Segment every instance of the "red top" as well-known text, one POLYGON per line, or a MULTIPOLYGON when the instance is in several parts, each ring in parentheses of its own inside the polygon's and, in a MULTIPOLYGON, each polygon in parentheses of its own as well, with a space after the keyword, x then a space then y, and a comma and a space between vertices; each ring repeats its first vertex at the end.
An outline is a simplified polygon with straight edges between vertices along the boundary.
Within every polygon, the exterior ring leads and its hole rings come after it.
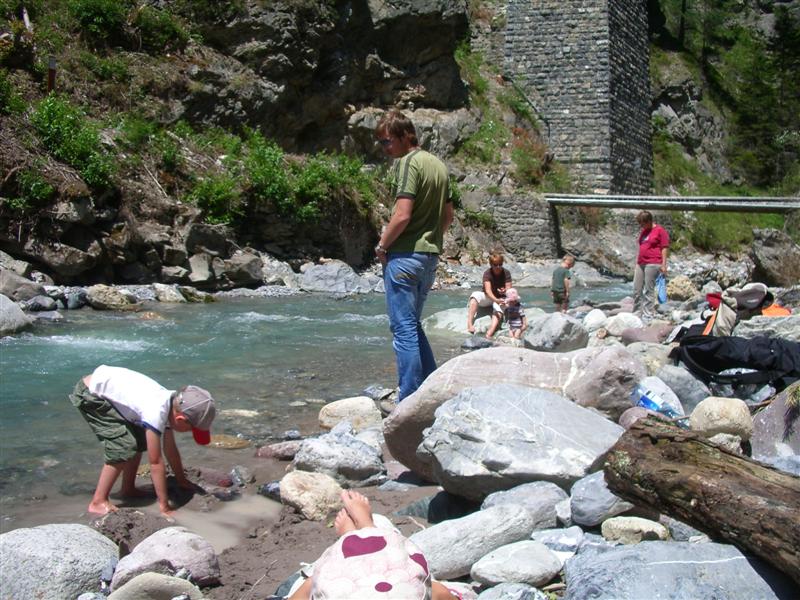
POLYGON ((656 224, 651 228, 641 230, 639 237, 639 251, 637 263, 641 265, 662 263, 662 248, 669 248, 669 236, 666 230, 661 226, 656 224))

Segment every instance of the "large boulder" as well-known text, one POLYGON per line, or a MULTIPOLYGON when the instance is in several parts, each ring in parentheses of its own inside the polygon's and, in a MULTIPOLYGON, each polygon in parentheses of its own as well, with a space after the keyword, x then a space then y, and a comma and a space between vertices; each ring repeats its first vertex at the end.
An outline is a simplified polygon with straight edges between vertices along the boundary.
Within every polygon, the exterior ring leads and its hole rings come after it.
POLYGON ((496 585, 502 583, 526 583, 533 586, 542 586, 550 582, 561 569, 562 565, 558 557, 542 543, 530 540, 524 540, 503 546, 489 553, 476 562, 470 571, 470 575, 473 580, 485 585, 496 585))
POLYGON ((303 271, 300 282, 300 289, 311 292, 320 292, 334 294, 342 294, 367 293, 373 290, 377 282, 373 281, 366 277, 358 275, 348 264, 339 260, 332 260, 321 264, 311 265, 303 271))
POLYGON ((411 535, 409 539, 421 549, 428 562, 429 569, 434 578, 441 579, 457 578, 468 574, 473 564, 490 552, 502 546, 529 538, 532 528, 532 519, 528 512, 510 504, 496 506, 475 512, 464 517, 443 521, 411 535))
POLYGON ((712 543, 697 544, 685 542, 652 541, 633 545, 608 548, 601 552, 580 552, 566 562, 565 575, 567 587, 563 600, 582 600, 589 598, 600 600, 639 600, 647 598, 717 598, 721 599, 756 598, 763 600, 777 600, 777 596, 735 546, 712 543))
POLYGON ((437 409, 435 422, 426 432, 417 453, 420 459, 429 463, 432 475, 447 491, 470 499, 481 500, 492 492, 506 490, 521 484, 541 480, 550 481, 564 487, 585 476, 598 459, 616 442, 623 429, 594 412, 580 407, 559 395, 546 391, 508 383, 464 390, 437 409))
POLYGON ((86 289, 88 304, 93 308, 100 310, 123 310, 131 307, 131 302, 128 296, 114 287, 103 284, 96 284, 86 289))
POLYGON ((800 312, 796 312, 788 316, 780 317, 757 316, 746 320, 740 321, 734 328, 732 335, 737 337, 750 338, 761 336, 773 338, 777 337, 796 342, 800 339, 800 312))
POLYGON ((16 529, 0 535, 0 592, 4 598, 21 599, 45 598, 49 599, 74 598, 85 592, 100 591, 101 574, 119 556, 116 544, 92 528, 78 524, 53 524, 29 528, 16 529))
POLYGON ((239 286, 247 286, 261 283, 263 275, 263 261, 260 256, 251 252, 236 251, 230 258, 224 261, 224 270, 217 276, 226 278, 232 285, 239 286))
POLYGON ((382 420, 380 411, 373 400, 366 396, 357 396, 332 402, 322 407, 319 413, 319 424, 322 429, 330 430, 343 421, 348 421, 356 432, 376 425, 380 425, 382 420))
POLYGON ((711 437, 720 433, 728 434, 737 436, 743 440, 749 440, 753 430, 753 424, 747 404, 738 398, 727 398, 710 396, 699 403, 690 416, 690 428, 706 437, 711 437))
POLYGON ((514 504, 524 507, 534 519, 533 528, 535 530, 555 527, 557 521, 556 504, 568 498, 568 494, 554 483, 543 481, 534 482, 520 485, 506 491, 495 492, 487 496, 481 505, 482 509, 502 504, 514 504))
POLYGON ((617 346, 602 347, 595 355, 584 354, 575 358, 575 365, 577 376, 571 379, 564 388, 564 394, 578 405, 595 409, 610 419, 617 421, 622 413, 631 406, 631 394, 638 381, 647 375, 646 369, 641 361, 623 347, 617 346))
POLYGON ((159 573, 145 572, 135 577, 107 596, 107 600, 156 600, 180 598, 184 600, 203 600, 204 596, 198 587, 184 579, 159 573))
POLYGON ((625 512, 633 508, 632 504, 613 494, 609 489, 605 481, 603 471, 597 471, 579 480, 572 486, 570 496, 570 504, 572 521, 578 524, 591 527, 598 525, 608 518, 625 512))
POLYGON ((280 494, 281 502, 293 508, 307 519, 312 520, 321 520, 325 518, 335 509, 341 505, 340 496, 342 489, 333 478, 326 474, 301 471, 291 471, 280 480, 280 494))
POLYGON ((796 284, 800 279, 800 246, 791 239, 787 234, 775 229, 755 229, 752 247, 752 255, 755 265, 754 278, 767 284, 783 287, 788 287, 796 284))
POLYGON ((690 414, 699 403, 707 397, 711 395, 709 388, 701 381, 685 368, 671 365, 663 365, 655 375, 660 379, 673 391, 678 398, 687 414, 690 414))
POLYGON ((795 408, 800 391, 800 382, 796 382, 778 394, 768 406, 753 416, 753 432, 751 438, 752 455, 755 459, 765 461, 775 457, 784 457, 794 455, 800 455, 800 422, 795 421, 794 428, 788 428, 785 418, 789 405, 790 399, 794 398, 795 408))
POLYGON ((0 294, 4 295, 14 301, 18 301, 29 300, 37 296, 46 295, 45 287, 40 284, 26 278, 9 269, 4 268, 0 268, 0 294))
POLYGON ((576 366, 576 360, 584 355, 595 356, 602 349, 585 349, 567 353, 547 353, 509 347, 498 347, 479 350, 455 357, 441 366, 425 380, 417 391, 400 402, 384 421, 384 434, 387 445, 393 457, 420 475, 430 478, 432 474, 430 467, 416 457, 416 449, 421 442, 423 430, 433 423, 435 410, 442 404, 466 388, 485 385, 494 382, 505 382, 562 393, 567 383, 579 376, 580 371, 576 366))
POLYGON ((573 317, 557 312, 538 317, 528 319, 529 325, 524 337, 526 344, 535 350, 551 352, 565 352, 585 348, 589 340, 588 332, 579 320, 573 317))
POLYGON ((17 304, 3 294, 0 294, 0 337, 12 334, 22 330, 28 327, 32 324, 33 320, 25 314, 17 304))
POLYGON ((112 581, 112 590, 121 587, 138 575, 148 572, 158 572, 168 575, 173 575, 183 569, 187 570, 192 581, 201 586, 207 586, 219 583, 220 573, 218 558, 211 544, 203 538, 183 527, 174 526, 159 530, 137 544, 131 553, 121 559, 116 568, 112 581))

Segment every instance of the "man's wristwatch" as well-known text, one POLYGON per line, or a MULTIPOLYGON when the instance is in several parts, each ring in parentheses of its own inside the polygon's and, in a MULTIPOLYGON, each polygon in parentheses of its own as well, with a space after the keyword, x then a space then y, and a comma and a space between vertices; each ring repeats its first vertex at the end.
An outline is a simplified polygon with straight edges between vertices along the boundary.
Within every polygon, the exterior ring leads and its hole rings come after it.
POLYGON ((380 254, 385 254, 387 253, 387 249, 380 244, 380 243, 375 246, 375 253, 380 254))

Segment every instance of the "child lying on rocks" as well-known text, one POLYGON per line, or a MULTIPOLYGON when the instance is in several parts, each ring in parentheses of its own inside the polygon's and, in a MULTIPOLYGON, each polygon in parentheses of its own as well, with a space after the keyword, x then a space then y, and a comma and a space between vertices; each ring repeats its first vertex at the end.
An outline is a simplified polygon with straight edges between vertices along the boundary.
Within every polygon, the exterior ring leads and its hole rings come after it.
POLYGON ((429 572, 426 560, 419 548, 395 530, 376 527, 368 499, 357 491, 345 490, 340 494, 344 507, 337 515, 334 523, 339 539, 323 553, 315 563, 313 574, 290 596, 288 600, 309 600, 388 599, 451 600, 461 597, 458 593, 433 580, 429 572))

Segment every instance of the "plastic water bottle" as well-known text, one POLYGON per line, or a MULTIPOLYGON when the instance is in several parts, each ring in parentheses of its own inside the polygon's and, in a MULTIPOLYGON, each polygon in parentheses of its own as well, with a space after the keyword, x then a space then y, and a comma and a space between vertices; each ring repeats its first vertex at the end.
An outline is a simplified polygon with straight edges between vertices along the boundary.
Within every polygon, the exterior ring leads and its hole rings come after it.
POLYGON ((657 412, 675 420, 676 424, 683 428, 689 427, 684 421, 683 416, 678 413, 651 390, 639 385, 637 385, 633 392, 633 397, 637 405, 652 411, 657 412))

